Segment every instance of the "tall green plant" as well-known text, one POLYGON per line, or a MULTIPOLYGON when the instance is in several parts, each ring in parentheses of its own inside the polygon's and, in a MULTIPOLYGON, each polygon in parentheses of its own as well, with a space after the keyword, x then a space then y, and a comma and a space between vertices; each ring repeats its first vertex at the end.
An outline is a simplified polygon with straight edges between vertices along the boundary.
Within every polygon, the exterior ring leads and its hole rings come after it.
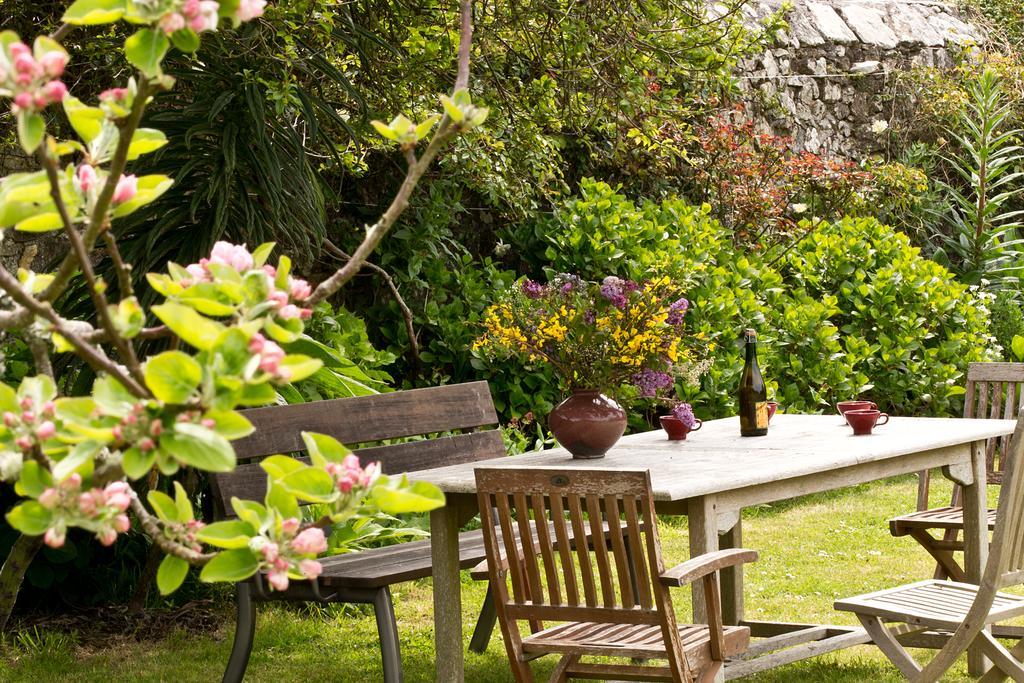
POLYGON ((956 143, 956 150, 942 156, 954 173, 955 182, 940 181, 940 186, 948 195, 948 233, 940 236, 941 247, 936 252, 936 260, 947 262, 970 285, 987 279, 998 288, 1017 282, 1019 246, 1020 217, 1024 211, 1014 209, 1014 201, 1024 189, 1020 181, 1024 150, 1019 143, 1023 130, 1006 126, 1013 110, 1004 93, 999 75, 987 68, 969 89, 969 100, 955 127, 946 131, 956 143))

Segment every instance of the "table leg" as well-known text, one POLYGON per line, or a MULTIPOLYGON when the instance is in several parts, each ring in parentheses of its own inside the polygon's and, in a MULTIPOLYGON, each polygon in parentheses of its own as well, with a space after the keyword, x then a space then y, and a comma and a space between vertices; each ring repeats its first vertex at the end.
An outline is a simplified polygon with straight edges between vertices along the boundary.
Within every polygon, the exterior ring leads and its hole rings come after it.
MULTIPOLYGON (((987 487, 985 453, 984 441, 971 444, 972 453, 971 464, 973 481, 963 485, 964 555, 964 566, 967 582, 980 585, 988 554, 987 487)), ((968 669, 971 676, 980 676, 986 670, 988 663, 981 650, 976 647, 968 650, 968 669)))
MULTIPOLYGON (((691 499, 687 503, 687 508, 690 554, 691 558, 709 552, 718 551, 717 511, 714 496, 703 496, 691 499)), ((703 589, 701 581, 697 581, 692 584, 693 604, 693 623, 707 623, 707 615, 703 589)))
POLYGON ((434 626, 435 635, 435 680, 456 683, 464 681, 464 655, 462 645, 462 613, 458 539, 459 535, 459 517, 457 505, 447 505, 431 512, 431 551, 433 572, 434 626))
MULTIPOLYGON (((743 564, 732 567, 726 567, 720 571, 720 588, 722 603, 723 619, 725 624, 736 625, 740 623, 744 617, 743 578, 743 564)), ((719 545, 723 548, 742 548, 742 521, 739 517, 732 527, 719 535, 719 545)))

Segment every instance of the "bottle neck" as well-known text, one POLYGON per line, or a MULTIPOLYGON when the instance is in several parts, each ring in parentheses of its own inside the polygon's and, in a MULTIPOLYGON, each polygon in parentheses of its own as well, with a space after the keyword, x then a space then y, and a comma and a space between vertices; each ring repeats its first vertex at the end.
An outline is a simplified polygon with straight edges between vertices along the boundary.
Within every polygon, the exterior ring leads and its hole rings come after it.
POLYGON ((752 363, 756 362, 756 353, 757 343, 756 338, 748 337, 747 336, 745 348, 745 358, 747 363, 752 363))

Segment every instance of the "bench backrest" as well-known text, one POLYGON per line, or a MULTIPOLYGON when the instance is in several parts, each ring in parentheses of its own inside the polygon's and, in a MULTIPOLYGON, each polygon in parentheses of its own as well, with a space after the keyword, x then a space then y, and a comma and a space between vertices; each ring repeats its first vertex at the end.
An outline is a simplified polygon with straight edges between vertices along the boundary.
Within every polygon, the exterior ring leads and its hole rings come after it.
MULTIPOLYGON (((1024 363, 988 362, 971 362, 968 368, 966 387, 964 417, 973 418, 1016 419, 1021 410, 1021 405, 1024 400, 1024 363)), ((1002 483, 1009 449, 1010 436, 990 438, 986 444, 986 468, 989 483, 1002 483)))
POLYGON ((217 517, 232 516, 231 497, 262 501, 266 491, 266 473, 258 466, 258 460, 269 455, 306 451, 300 432, 309 431, 330 435, 354 450, 363 464, 379 461, 385 474, 394 474, 489 459, 506 455, 501 434, 496 427, 498 420, 486 381, 409 390, 367 396, 252 409, 243 412, 255 427, 254 433, 233 443, 240 463, 233 472, 212 475, 212 486, 217 517), (360 446, 388 440, 442 433, 459 432, 455 434, 388 445, 360 446))

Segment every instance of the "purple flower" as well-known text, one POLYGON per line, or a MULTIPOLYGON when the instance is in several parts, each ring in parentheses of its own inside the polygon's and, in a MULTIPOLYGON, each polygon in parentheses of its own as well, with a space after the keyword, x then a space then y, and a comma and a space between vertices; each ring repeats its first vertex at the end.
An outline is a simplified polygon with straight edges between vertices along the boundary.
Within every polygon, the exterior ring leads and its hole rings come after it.
POLYGON ((584 322, 588 324, 594 324, 596 321, 596 311, 593 309, 589 309, 583 313, 583 318, 584 322))
POLYGON ((617 308, 622 309, 626 307, 627 299, 625 295, 626 287, 628 281, 624 281, 617 277, 613 276, 608 276, 602 282, 600 289, 600 294, 617 308))
POLYGON ((579 286, 583 284, 583 280, 579 276, 568 273, 560 273, 553 278, 552 283, 557 286, 560 292, 565 295, 569 294, 579 286))
POLYGON ((696 424, 696 419, 693 412, 692 407, 689 403, 682 402, 675 405, 672 410, 672 415, 682 421, 685 426, 692 429, 696 424))
POLYGON ((631 381, 637 388, 641 397, 647 398, 656 396, 657 392, 661 389, 671 386, 673 383, 673 377, 667 373, 648 369, 645 369, 631 376, 631 381))
POLYGON ((631 280, 624 280, 622 284, 623 291, 628 294, 636 291, 640 289, 640 285, 636 282, 631 280))
POLYGON ((667 323, 671 325, 681 325, 689 306, 688 300, 684 298, 680 298, 670 305, 667 319, 667 323))
POLYGON ((539 299, 544 295, 545 291, 544 286, 537 282, 529 279, 527 279, 522 282, 521 289, 525 296, 530 299, 539 299))

